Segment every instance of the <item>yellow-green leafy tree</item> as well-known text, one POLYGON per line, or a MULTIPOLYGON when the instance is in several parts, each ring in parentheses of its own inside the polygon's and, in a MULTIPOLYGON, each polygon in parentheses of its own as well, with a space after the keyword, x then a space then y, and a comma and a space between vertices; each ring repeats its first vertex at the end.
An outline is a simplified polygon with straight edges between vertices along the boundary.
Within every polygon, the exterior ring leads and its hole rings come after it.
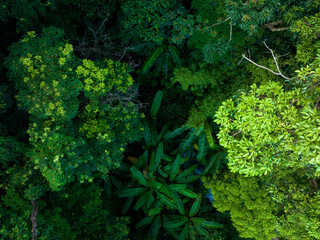
POLYGON ((48 181, 52 189, 57 190, 75 178, 82 182, 86 180, 92 181, 95 173, 106 179, 110 169, 118 167, 127 143, 135 140, 139 137, 140 129, 138 106, 136 99, 136 91, 132 77, 128 74, 126 64, 109 60, 93 61, 86 59, 81 60, 74 55, 73 46, 66 41, 62 30, 51 27, 43 29, 42 33, 38 35, 33 32, 28 32, 21 40, 10 47, 10 54, 5 64, 8 70, 8 78, 14 82, 17 92, 16 98, 19 107, 30 114, 30 123, 28 132, 32 150, 29 154, 30 159, 36 169, 40 169, 41 173, 48 181))

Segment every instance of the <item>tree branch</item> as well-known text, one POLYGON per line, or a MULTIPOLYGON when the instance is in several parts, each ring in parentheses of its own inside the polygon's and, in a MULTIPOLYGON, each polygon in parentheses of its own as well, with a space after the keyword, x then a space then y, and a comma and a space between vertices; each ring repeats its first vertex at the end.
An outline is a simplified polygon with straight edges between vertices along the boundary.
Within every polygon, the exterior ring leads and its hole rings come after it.
POLYGON ((269 28, 272 32, 279 31, 285 31, 289 29, 291 27, 274 27, 282 23, 282 20, 280 20, 276 22, 267 23, 262 26, 264 28, 269 28))
POLYGON ((277 57, 275 55, 273 50, 269 48, 265 41, 263 42, 266 47, 270 52, 272 55, 274 61, 276 65, 277 69, 278 72, 276 72, 272 70, 271 69, 264 66, 258 64, 253 61, 249 58, 247 57, 243 54, 242 53, 242 57, 246 59, 248 61, 261 68, 265 69, 278 76, 280 76, 288 80, 289 80, 291 79, 283 75, 280 69, 277 61, 277 57))
POLYGON ((33 209, 31 217, 32 225, 32 240, 37 240, 37 221, 36 217, 38 209, 37 201, 36 200, 32 200, 33 209))

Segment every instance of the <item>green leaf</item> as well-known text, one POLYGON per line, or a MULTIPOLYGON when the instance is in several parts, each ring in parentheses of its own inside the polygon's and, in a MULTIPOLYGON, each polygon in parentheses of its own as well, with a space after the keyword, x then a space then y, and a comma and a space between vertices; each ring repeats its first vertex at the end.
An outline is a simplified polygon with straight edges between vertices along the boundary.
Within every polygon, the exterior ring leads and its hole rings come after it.
POLYGON ((214 172, 211 174, 215 175, 215 174, 218 169, 220 161, 220 154, 222 153, 218 153, 216 154, 212 154, 209 159, 209 162, 201 174, 202 176, 208 173, 208 172, 213 165, 215 165, 214 172))
POLYGON ((197 160, 200 161, 205 157, 205 137, 206 137, 205 133, 202 133, 199 138, 198 145, 198 147, 197 160))
POLYGON ((135 178, 137 179, 140 184, 146 186, 147 184, 147 182, 143 174, 134 166, 133 165, 130 169, 130 170, 135 178))
POLYGON ((147 212, 153 205, 155 201, 155 197, 154 196, 153 191, 149 191, 148 194, 148 198, 146 202, 145 206, 143 206, 144 211, 147 212))
POLYGON ((154 209, 150 209, 148 213, 149 216, 157 215, 161 213, 162 209, 160 208, 152 208, 154 209))
POLYGON ((160 189, 162 185, 162 184, 154 180, 152 180, 148 182, 147 185, 148 186, 153 188, 160 189))
POLYGON ((164 139, 169 140, 175 137, 180 135, 187 130, 187 127, 183 126, 181 127, 176 129, 171 132, 169 132, 164 135, 164 139))
POLYGON ((135 225, 135 227, 136 229, 141 227, 145 225, 151 224, 153 220, 155 217, 156 216, 148 216, 144 218, 135 225))
POLYGON ((184 178, 178 179, 180 180, 176 179, 177 184, 178 183, 190 183, 196 181, 200 179, 200 176, 198 175, 194 176, 189 176, 184 178))
POLYGON ((153 151, 151 154, 149 168, 149 172, 152 173, 156 171, 155 155, 155 154, 153 151))
POLYGON ((214 139, 213 139, 209 123, 207 122, 209 121, 206 121, 204 127, 205 133, 207 137, 207 138, 210 148, 214 148, 215 142, 214 144, 214 139))
POLYGON ((210 236, 208 231, 201 226, 199 225, 194 225, 195 228, 198 233, 201 233, 199 234, 205 236, 209 238, 210 236))
POLYGON ((169 45, 169 51, 174 63, 176 64, 176 67, 181 67, 180 53, 178 49, 173 45, 169 45))
POLYGON ((154 50, 151 54, 147 59, 143 65, 142 68, 142 72, 145 73, 151 68, 156 60, 163 51, 164 50, 166 46, 164 45, 162 45, 160 46, 154 50))
POLYGON ((126 214, 132 203, 134 199, 134 197, 129 197, 126 201, 123 207, 122 212, 123 215, 126 214))
POLYGON ((175 191, 174 194, 174 199, 176 202, 178 210, 181 215, 185 215, 185 210, 184 205, 181 199, 177 193, 175 191))
POLYGON ((180 163, 182 159, 180 154, 178 154, 174 162, 173 163, 170 173, 169 177, 170 181, 173 181, 178 173, 179 172, 180 164, 180 163))
POLYGON ((166 232, 176 239, 178 235, 177 234, 175 230, 173 229, 175 228, 169 228, 165 227, 169 224, 166 223, 169 222, 168 216, 167 218, 165 214, 163 217, 163 226, 166 232))
POLYGON ((186 184, 172 184, 168 186, 174 191, 177 191, 186 189, 187 188, 186 184))
POLYGON ((156 153, 155 164, 156 168, 157 168, 163 156, 163 142, 160 142, 158 145, 156 153))
POLYGON ((146 145, 149 147, 152 145, 152 137, 148 122, 145 122, 144 127, 144 137, 146 145))
POLYGON ((196 164, 191 167, 187 169, 182 172, 176 177, 176 181, 182 180, 187 176, 193 174, 194 174, 195 170, 196 169, 198 165, 196 164))
POLYGON ((119 197, 132 197, 143 194, 146 190, 147 192, 147 188, 133 188, 131 189, 123 190, 119 192, 118 193, 119 197))
POLYGON ((174 159, 166 154, 163 154, 163 159, 169 162, 172 162, 173 160, 174 159))
POLYGON ((178 237, 177 240, 185 240, 187 238, 189 231, 189 225, 190 227, 189 223, 185 225, 182 231, 178 237))
POLYGON ((215 222, 213 221, 207 221, 206 219, 202 218, 198 218, 192 217, 194 218, 191 218, 194 223, 200 225, 204 227, 215 228, 219 228, 223 227, 223 225, 215 222))
POLYGON ((196 215, 199 209, 201 202, 202 198, 202 194, 200 193, 197 198, 196 200, 193 204, 191 208, 189 213, 189 217, 192 217, 196 215))
POLYGON ((175 209, 177 208, 173 200, 169 199, 166 195, 160 193, 158 196, 159 196, 161 202, 166 205, 170 208, 175 209))
POLYGON ((134 165, 138 168, 136 169, 140 169, 142 168, 148 164, 148 150, 144 150, 146 151, 143 153, 144 154, 140 156, 138 162, 134 165))
POLYGON ((180 189, 176 191, 187 197, 192 198, 197 198, 198 196, 197 194, 192 191, 188 189, 182 189, 180 190, 180 189))
POLYGON ((137 211, 146 203, 148 196, 148 194, 146 193, 142 195, 141 195, 136 203, 134 207, 134 210, 137 211))
POLYGON ((183 141, 183 143, 179 146, 179 150, 182 151, 183 151, 191 147, 194 141, 197 136, 195 135, 195 131, 194 129, 187 135, 189 135, 188 139, 183 141))
POLYGON ((167 178, 168 176, 168 174, 162 171, 160 167, 159 166, 157 170, 158 172, 163 178, 167 178))
POLYGON ((171 170, 172 166, 171 162, 170 164, 168 164, 164 167, 162 169, 164 172, 169 174, 171 170))
POLYGON ((173 199, 175 197, 174 194, 173 190, 167 185, 165 181, 162 180, 162 185, 160 189, 159 188, 160 192, 161 192, 165 194, 169 197, 173 199))
POLYGON ((182 226, 186 223, 187 223, 188 219, 186 218, 181 218, 183 219, 174 220, 165 222, 164 227, 169 228, 178 228, 182 226))
POLYGON ((155 117, 160 107, 162 101, 163 93, 163 92, 159 90, 156 94, 156 95, 153 101, 150 112, 152 118, 155 117))
POLYGON ((155 124, 155 122, 153 121, 149 121, 149 126, 151 134, 152 140, 151 138, 152 144, 152 146, 156 146, 157 144, 158 135, 157 130, 155 124))
POLYGON ((151 230, 152 236, 155 240, 156 239, 159 233, 159 232, 161 225, 161 217, 159 216, 157 216, 154 222, 151 227, 151 230))

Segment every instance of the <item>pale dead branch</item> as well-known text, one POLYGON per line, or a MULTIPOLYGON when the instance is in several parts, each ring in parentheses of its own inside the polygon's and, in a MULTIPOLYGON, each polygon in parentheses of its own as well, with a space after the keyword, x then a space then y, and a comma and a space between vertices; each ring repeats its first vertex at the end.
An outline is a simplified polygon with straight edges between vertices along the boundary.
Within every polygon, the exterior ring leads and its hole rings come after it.
POLYGON ((277 72, 274 71, 269 68, 266 67, 258 64, 254 62, 254 61, 250 59, 250 55, 249 58, 244 55, 246 54, 242 54, 242 57, 256 66, 267 70, 272 73, 278 76, 280 76, 287 80, 290 80, 290 78, 289 78, 285 76, 284 76, 279 67, 278 60, 277 62, 277 57, 275 55, 273 50, 269 48, 265 41, 263 42, 266 47, 270 52, 272 55, 274 61, 276 65, 277 71, 277 72))

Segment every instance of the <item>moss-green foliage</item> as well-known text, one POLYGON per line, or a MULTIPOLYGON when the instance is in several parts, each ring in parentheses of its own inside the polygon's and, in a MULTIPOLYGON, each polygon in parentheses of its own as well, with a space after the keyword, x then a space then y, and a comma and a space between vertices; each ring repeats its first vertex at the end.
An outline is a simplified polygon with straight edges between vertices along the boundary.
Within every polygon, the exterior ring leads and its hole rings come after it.
POLYGON ((306 1, 264 0, 250 0, 245 2, 239 1, 229 0, 225 0, 225 11, 226 15, 230 16, 234 22, 238 26, 245 31, 250 35, 256 34, 261 26, 267 23, 281 21, 276 27, 285 27, 289 24, 293 23, 300 18, 310 13, 318 11, 320 5, 319 1, 306 0, 306 1))
POLYGON ((168 40, 172 43, 179 43, 193 32, 193 26, 194 19, 190 16, 186 16, 186 10, 182 7, 177 8, 179 1, 167 1, 163 0, 157 1, 153 0, 151 1, 141 0, 125 1, 122 7, 122 17, 121 23, 124 40, 128 42, 132 40, 140 42, 154 42, 160 45, 164 40, 168 40))
POLYGON ((41 170, 53 189, 58 189, 68 182, 72 181, 75 177, 82 181, 86 179, 92 181, 92 173, 99 170, 106 179, 109 169, 119 166, 123 152, 127 142, 138 138, 139 130, 139 115, 137 107, 132 101, 135 96, 127 97, 126 93, 133 83, 132 77, 127 73, 126 65, 110 60, 95 62, 86 59, 81 62, 74 56, 72 45, 64 42, 63 31, 55 28, 46 28, 38 38, 34 32, 28 32, 21 41, 11 46, 11 54, 5 62, 8 69, 8 77, 14 82, 18 92, 17 98, 19 106, 30 113, 32 120, 28 132, 33 148, 30 156, 36 168, 41 170))
MULTIPOLYGON (((37 213, 38 231, 38 239, 65 239, 69 240, 82 239, 97 239, 113 240, 111 239, 123 240, 127 239, 128 229, 126 225, 129 219, 125 217, 116 217, 110 214, 108 208, 103 203, 101 197, 101 189, 93 185, 89 186, 78 183, 68 187, 58 193, 47 193, 45 197, 38 201, 39 208, 37 213), (51 210, 48 205, 53 207, 51 210)), ((31 218, 32 207, 31 203, 22 209, 19 209, 14 206, 10 206, 4 202, 6 205, 0 205, 0 224, 1 222, 0 235, 2 239, 32 239, 30 216, 31 218)))
POLYGON ((239 231, 240 237, 249 238, 260 240, 270 239, 277 236, 274 228, 274 224, 275 218, 272 213, 275 206, 268 194, 266 187, 259 183, 259 179, 256 177, 246 177, 232 173, 225 173, 213 179, 203 179, 206 188, 210 188, 214 198, 213 205, 220 212, 230 211, 231 218, 237 230, 239 231))
POLYGON ((298 61, 303 63, 304 64, 308 64, 314 60, 317 50, 320 46, 319 38, 320 24, 320 14, 316 13, 314 16, 306 17, 297 21, 291 29, 291 31, 292 31, 299 34, 300 40, 299 44, 297 46, 297 53, 296 57, 298 61))
POLYGON ((204 89, 208 88, 212 88, 216 86, 217 84, 214 74, 214 71, 210 72, 205 69, 201 68, 198 71, 194 65, 190 67, 192 68, 181 67, 183 68, 176 68, 174 71, 174 76, 172 79, 173 83, 178 82, 181 84, 183 90, 186 91, 190 90, 191 91, 198 95, 202 95, 204 91, 204 89))
POLYGON ((0 13, 0 20, 7 21, 9 17, 15 18, 17 22, 16 25, 17 31, 23 31, 23 32, 34 29, 39 27, 40 21, 40 17, 43 17, 50 4, 45 3, 40 0, 19 0, 15 1, 5 0, 1 2, 0 13))

